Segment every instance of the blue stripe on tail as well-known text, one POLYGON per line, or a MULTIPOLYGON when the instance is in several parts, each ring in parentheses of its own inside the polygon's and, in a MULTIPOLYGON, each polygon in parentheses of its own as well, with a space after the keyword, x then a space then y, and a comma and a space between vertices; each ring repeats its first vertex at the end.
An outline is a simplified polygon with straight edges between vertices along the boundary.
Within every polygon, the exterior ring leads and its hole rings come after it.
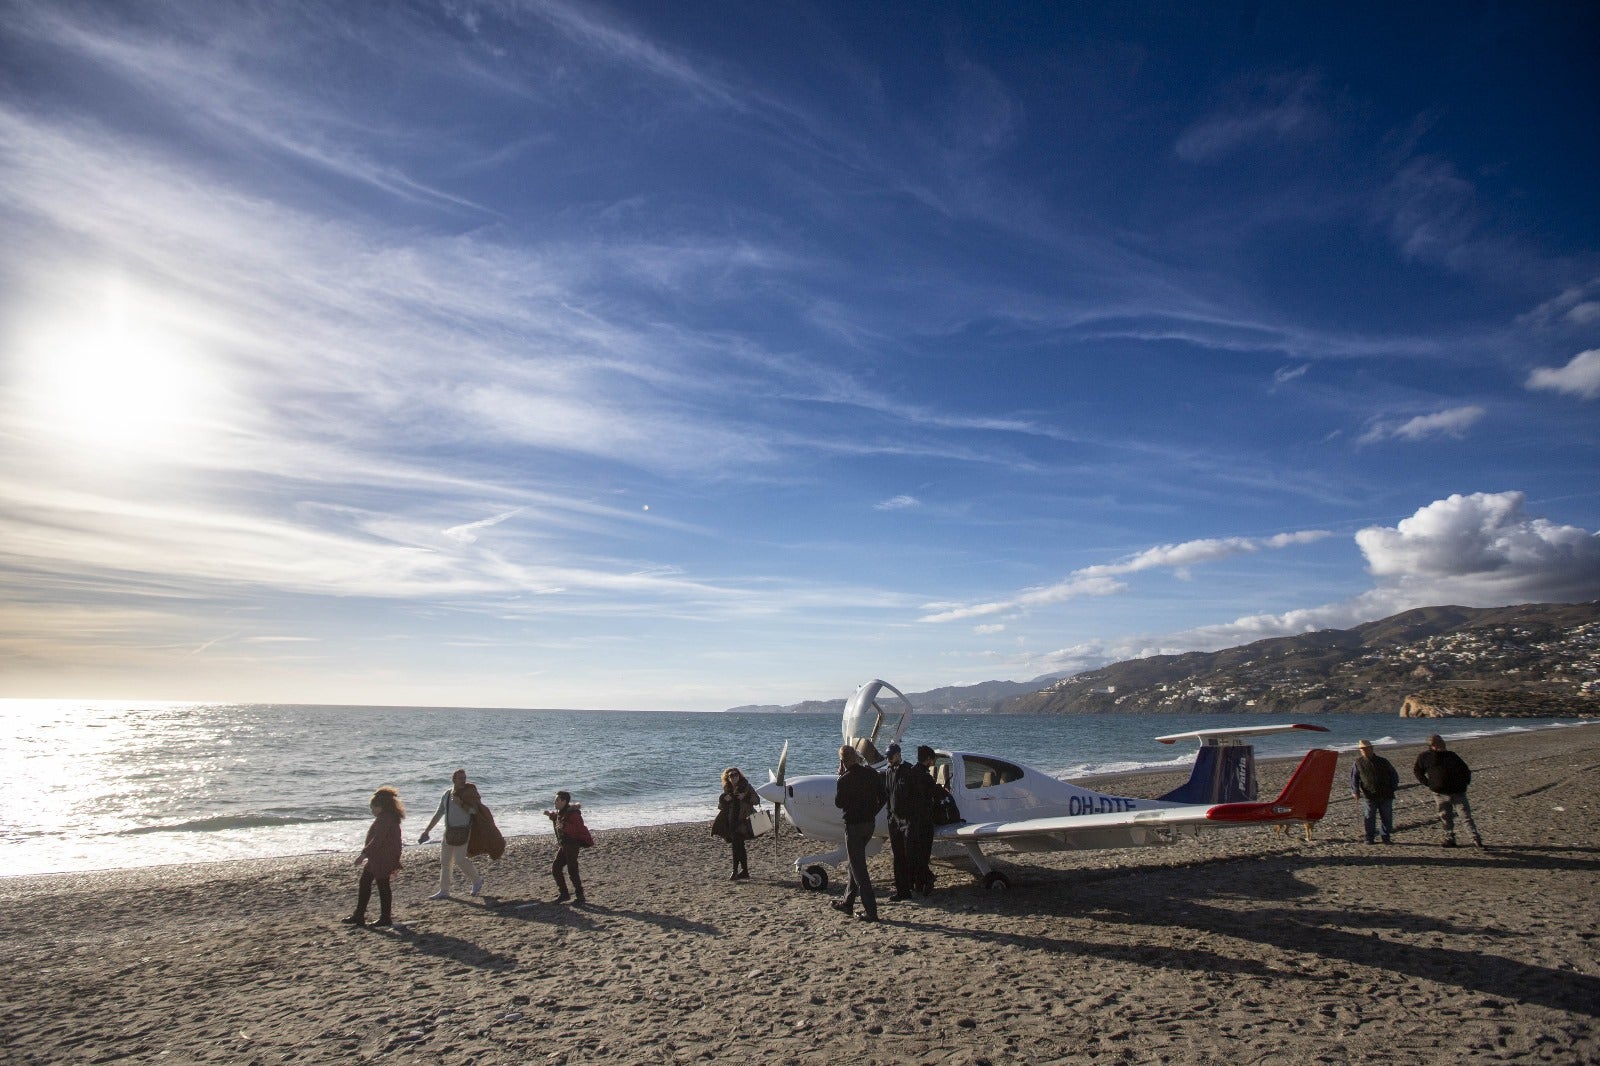
POLYGON ((1257 784, 1254 769, 1253 746, 1239 744, 1223 745, 1208 744, 1199 747, 1190 779, 1181 787, 1159 798, 1165 801, 1196 804, 1211 804, 1254 801, 1257 797, 1257 784))

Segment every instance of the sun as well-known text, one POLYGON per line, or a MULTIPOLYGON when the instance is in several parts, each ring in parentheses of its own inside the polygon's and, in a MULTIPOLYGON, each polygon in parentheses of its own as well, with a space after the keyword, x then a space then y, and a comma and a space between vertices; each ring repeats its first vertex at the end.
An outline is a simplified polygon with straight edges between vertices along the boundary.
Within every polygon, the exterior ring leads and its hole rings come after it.
POLYGON ((179 457, 195 444, 212 418, 217 383, 214 370, 205 364, 180 316, 158 301, 115 284, 101 300, 75 308, 72 314, 57 312, 28 333, 20 347, 20 397, 40 435, 102 457, 129 458, 179 457))

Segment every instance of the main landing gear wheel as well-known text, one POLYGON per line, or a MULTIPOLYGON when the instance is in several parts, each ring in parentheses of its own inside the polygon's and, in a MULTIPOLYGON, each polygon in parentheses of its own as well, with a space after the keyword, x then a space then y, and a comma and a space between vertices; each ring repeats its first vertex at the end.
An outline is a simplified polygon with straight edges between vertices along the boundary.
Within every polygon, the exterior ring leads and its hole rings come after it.
POLYGON ((818 891, 826 889, 828 882, 828 876, 825 868, 819 865, 812 865, 805 868, 800 879, 802 888, 809 890, 818 891))
POLYGON ((991 870, 984 878, 983 884, 986 889, 993 890, 1009 890, 1011 886, 1010 879, 1003 873, 997 870, 991 870))

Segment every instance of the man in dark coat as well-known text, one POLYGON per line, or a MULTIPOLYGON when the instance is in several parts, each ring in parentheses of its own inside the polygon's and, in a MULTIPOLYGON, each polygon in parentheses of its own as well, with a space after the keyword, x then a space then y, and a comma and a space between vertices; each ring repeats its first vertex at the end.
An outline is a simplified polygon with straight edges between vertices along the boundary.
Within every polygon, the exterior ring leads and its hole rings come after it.
POLYGON ((1458 807, 1476 846, 1483 847, 1483 841, 1474 820, 1466 794, 1471 778, 1471 770, 1458 754, 1448 750, 1442 737, 1436 734, 1429 737, 1428 749, 1419 755, 1414 766, 1414 776, 1435 794, 1438 813, 1445 832, 1443 847, 1457 847, 1454 810, 1458 807))
POLYGON ((885 803, 882 779, 878 773, 864 764, 859 753, 849 745, 841 746, 839 775, 836 787, 836 805, 843 812, 846 834, 846 848, 849 866, 849 881, 844 899, 832 902, 833 908, 852 914, 855 899, 859 893, 863 907, 861 920, 872 922, 877 920, 876 899, 867 867, 866 849, 872 837, 878 812, 885 803))
POLYGON ((918 746, 916 763, 905 774, 906 793, 896 811, 905 818, 910 879, 912 888, 925 896, 931 894, 934 880, 930 865, 934 826, 933 816, 934 812, 935 785, 931 773, 936 753, 929 745, 918 746))
POLYGON ((908 898, 912 889, 909 860, 907 823, 904 812, 907 795, 907 777, 912 767, 903 761, 899 744, 891 743, 887 750, 887 763, 882 773, 885 788, 887 825, 893 860, 894 890, 888 898, 891 902, 898 902, 908 898))
POLYGON ((1361 801, 1365 841, 1369 846, 1375 842, 1378 822, 1381 818, 1381 839, 1383 844, 1390 844, 1393 831, 1393 804, 1399 781, 1398 774, 1391 762, 1376 753, 1370 740, 1362 739, 1358 743, 1359 755, 1352 767, 1350 783, 1353 796, 1361 801))

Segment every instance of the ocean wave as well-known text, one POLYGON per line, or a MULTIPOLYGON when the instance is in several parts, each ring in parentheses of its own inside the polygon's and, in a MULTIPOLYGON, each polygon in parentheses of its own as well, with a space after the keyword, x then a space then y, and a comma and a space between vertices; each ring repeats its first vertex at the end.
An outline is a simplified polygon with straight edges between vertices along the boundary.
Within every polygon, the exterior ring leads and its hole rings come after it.
POLYGON ((284 827, 302 825, 325 825, 331 822, 351 820, 324 817, 280 816, 259 814, 233 816, 217 816, 161 825, 142 826, 121 830, 116 836, 135 836, 162 833, 207 833, 284 827))

